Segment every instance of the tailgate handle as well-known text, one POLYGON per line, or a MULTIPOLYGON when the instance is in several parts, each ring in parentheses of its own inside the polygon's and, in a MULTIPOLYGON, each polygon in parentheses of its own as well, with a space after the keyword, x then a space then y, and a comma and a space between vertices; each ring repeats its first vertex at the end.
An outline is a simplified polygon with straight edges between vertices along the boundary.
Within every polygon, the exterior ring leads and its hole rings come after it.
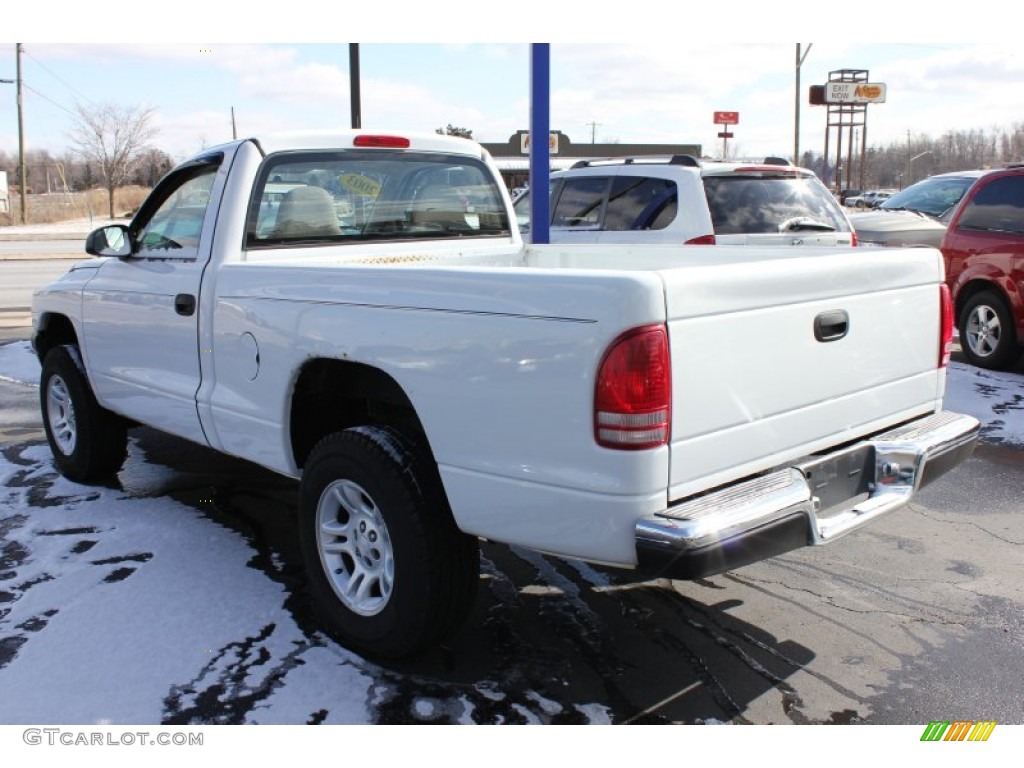
POLYGON ((821 313, 814 319, 814 334, 817 341, 825 343, 839 340, 847 335, 849 328, 849 317, 847 312, 843 310, 834 310, 821 313))

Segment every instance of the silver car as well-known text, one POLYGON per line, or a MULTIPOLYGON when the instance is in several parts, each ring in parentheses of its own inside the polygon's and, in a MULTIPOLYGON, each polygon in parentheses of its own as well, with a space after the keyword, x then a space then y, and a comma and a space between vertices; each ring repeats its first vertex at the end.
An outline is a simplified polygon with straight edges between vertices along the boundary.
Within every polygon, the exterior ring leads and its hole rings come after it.
POLYGON ((976 170, 939 174, 918 182, 891 196, 874 211, 850 214, 849 218, 858 236, 859 243, 863 246, 906 247, 911 246, 928 246, 938 248, 945 233, 953 208, 966 192, 985 171, 976 170))

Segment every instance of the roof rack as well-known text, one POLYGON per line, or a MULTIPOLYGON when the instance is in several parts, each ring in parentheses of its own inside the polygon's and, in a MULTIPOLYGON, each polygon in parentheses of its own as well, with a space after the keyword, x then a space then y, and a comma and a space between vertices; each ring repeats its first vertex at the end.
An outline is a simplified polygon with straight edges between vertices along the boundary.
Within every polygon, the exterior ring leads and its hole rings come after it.
POLYGON ((688 154, 678 154, 670 156, 646 155, 611 158, 587 159, 576 162, 570 167, 573 169, 605 165, 628 164, 663 163, 699 168, 701 163, 692 155, 688 154))
POLYGON ((793 163, 786 158, 775 156, 767 156, 762 158, 743 157, 721 158, 704 158, 708 162, 733 163, 756 164, 793 167, 793 163))

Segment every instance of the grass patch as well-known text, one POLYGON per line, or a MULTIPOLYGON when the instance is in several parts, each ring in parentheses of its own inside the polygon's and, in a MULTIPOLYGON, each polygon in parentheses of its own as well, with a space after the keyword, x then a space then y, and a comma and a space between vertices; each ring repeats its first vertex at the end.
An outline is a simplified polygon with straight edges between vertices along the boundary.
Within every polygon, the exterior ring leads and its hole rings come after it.
MULTIPOLYGON (((27 199, 26 216, 26 223, 53 223, 84 218, 107 219, 109 211, 107 191, 100 189, 94 189, 84 192, 70 193, 30 194, 27 199)), ((128 186, 115 189, 114 197, 114 210, 117 217, 128 216, 136 211, 151 190, 140 186, 128 186)), ((0 214, 0 225, 16 225, 21 223, 20 199, 13 193, 10 198, 10 211, 6 214, 0 214)))

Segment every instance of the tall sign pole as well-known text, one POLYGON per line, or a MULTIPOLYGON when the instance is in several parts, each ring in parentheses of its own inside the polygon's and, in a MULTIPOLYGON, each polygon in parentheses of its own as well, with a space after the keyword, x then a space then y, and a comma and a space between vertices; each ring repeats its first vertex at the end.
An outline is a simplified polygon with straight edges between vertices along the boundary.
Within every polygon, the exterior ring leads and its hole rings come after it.
POLYGON ((359 44, 353 43, 349 43, 349 52, 350 89, 351 105, 351 128, 356 129, 361 128, 361 106, 360 83, 359 58, 359 44))
POLYGON ((727 148, 727 142, 729 138, 733 138, 733 133, 728 130, 728 126, 738 124, 739 120, 739 113, 732 111, 714 111, 714 123, 721 126, 722 130, 718 133, 718 137, 723 139, 723 160, 728 159, 727 148))
POLYGON ((531 66, 530 70, 531 84, 529 166, 530 206, 530 231, 532 243, 546 244, 550 242, 550 185, 549 181, 550 169, 550 44, 531 44, 531 66))

